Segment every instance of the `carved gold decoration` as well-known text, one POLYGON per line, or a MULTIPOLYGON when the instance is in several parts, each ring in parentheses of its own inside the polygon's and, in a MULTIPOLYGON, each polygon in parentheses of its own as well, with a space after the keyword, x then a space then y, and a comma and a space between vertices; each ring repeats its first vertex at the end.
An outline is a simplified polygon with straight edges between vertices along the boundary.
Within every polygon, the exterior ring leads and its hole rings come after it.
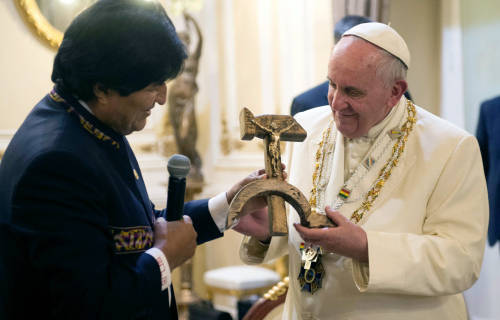
POLYGON ((161 121, 159 123, 155 128, 155 132, 157 137, 157 147, 159 153, 166 157, 170 157, 174 154, 179 153, 177 147, 174 134, 174 130, 170 120, 169 112, 165 111, 161 121))
MULTIPOLYGON (((230 154, 232 150, 238 150, 242 148, 244 144, 239 140, 237 139, 232 138, 232 136, 229 131, 225 113, 224 113, 221 120, 222 133, 221 135, 220 144, 222 153, 226 156, 230 154)), ((265 148, 264 147, 262 143, 262 148, 265 148)))
POLYGON ((175 16, 179 15, 186 11, 197 12, 201 10, 203 6, 203 0, 170 0, 166 2, 166 9, 170 16, 170 14, 171 14, 175 16))
POLYGON ((272 300, 272 301, 276 300, 281 296, 286 293, 289 286, 289 277, 287 276, 281 281, 270 289, 267 293, 264 294, 264 298, 268 300, 272 300))
POLYGON ((177 32, 187 51, 188 57, 184 62, 184 66, 179 75, 173 81, 169 87, 167 100, 169 121, 172 126, 177 147, 179 153, 188 157, 191 163, 191 168, 189 174, 191 178, 203 181, 203 175, 201 170, 202 164, 201 156, 196 148, 196 144, 198 137, 198 128, 196 118, 196 96, 198 92, 197 77, 203 44, 203 37, 201 29, 197 21, 189 13, 183 12, 186 30, 177 32), (195 44, 192 42, 193 34, 197 40, 195 44), (193 48, 189 49, 192 43, 193 48))
POLYGON ((3 153, 4 155, 5 150, 0 150, 0 161, 3 157, 3 153))
POLYGON ((156 143, 142 143, 144 144, 140 144, 136 147, 140 150, 141 153, 154 153, 158 151, 158 144, 156 143))
POLYGON ((283 278, 289 274, 289 256, 287 255, 285 255, 276 260, 273 267, 274 267, 275 271, 279 274, 281 278, 283 278))
POLYGON ((57 50, 63 39, 63 33, 50 24, 46 18, 42 14, 37 4, 36 0, 14 0, 17 6, 23 17, 34 32, 44 43, 57 50))

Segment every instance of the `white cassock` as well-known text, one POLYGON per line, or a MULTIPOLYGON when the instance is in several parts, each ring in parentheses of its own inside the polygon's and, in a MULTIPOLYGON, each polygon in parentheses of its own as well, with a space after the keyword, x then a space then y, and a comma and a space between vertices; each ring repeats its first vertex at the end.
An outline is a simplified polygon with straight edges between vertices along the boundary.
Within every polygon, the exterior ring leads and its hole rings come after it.
MULTIPOLYGON (((488 204, 485 180, 480 153, 476 139, 468 133, 416 106, 416 122, 408 137, 403 153, 370 209, 358 223, 367 232, 369 263, 364 263, 332 253, 325 253, 322 259, 325 271, 322 287, 312 295, 301 290, 297 279, 301 264, 299 246, 303 241, 291 224, 300 222, 297 214, 290 206, 288 216, 289 236, 273 238, 269 247, 263 246, 254 239, 245 238, 240 251, 241 258, 248 263, 266 262, 288 253, 290 285, 285 304, 283 319, 369 319, 374 320, 407 319, 450 320, 467 319, 467 312, 462 293, 476 281, 480 273, 488 220, 488 204)), ((399 129, 408 116, 406 99, 402 97, 399 103, 382 122, 370 130, 367 137, 346 140, 333 126, 331 137, 334 148, 328 173, 324 204, 332 206, 337 202, 339 189, 348 184, 351 194, 338 210, 348 219, 360 205, 384 166, 392 156, 395 139, 387 133, 392 129, 399 129)), ((306 197, 310 196, 314 165, 319 142, 332 119, 332 114, 329 106, 309 110, 296 116, 300 124, 307 130, 308 136, 304 143, 288 143, 287 148, 289 182, 299 188, 306 197)))

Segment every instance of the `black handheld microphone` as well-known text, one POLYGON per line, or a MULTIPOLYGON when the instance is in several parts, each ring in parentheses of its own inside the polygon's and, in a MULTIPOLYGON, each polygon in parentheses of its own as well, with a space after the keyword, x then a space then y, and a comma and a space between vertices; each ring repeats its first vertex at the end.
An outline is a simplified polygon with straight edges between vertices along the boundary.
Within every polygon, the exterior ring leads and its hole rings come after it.
POLYGON ((168 160, 167 168, 170 175, 168 186, 168 192, 166 212, 166 221, 175 221, 183 219, 183 214, 184 198, 186 186, 186 177, 190 169, 190 160, 185 156, 179 154, 175 154, 168 160))

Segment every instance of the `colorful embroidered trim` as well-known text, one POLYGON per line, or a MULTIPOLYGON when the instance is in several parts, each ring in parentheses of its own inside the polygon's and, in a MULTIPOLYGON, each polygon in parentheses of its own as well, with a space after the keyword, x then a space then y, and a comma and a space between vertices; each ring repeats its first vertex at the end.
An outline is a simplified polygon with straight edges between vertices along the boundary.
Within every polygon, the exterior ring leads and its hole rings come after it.
POLYGON ((55 102, 63 103, 67 105, 67 113, 74 113, 78 117, 83 128, 99 140, 103 141, 109 141, 110 145, 118 149, 120 148, 120 144, 97 128, 93 127, 95 126, 87 120, 80 114, 70 105, 56 92, 53 90, 48 94, 55 102))
POLYGON ((56 102, 65 102, 65 100, 61 97, 53 90, 49 93, 49 96, 56 102))
POLYGON ((349 196, 351 191, 346 188, 342 188, 339 193, 339 197, 340 196, 345 199, 347 199, 349 196))
POLYGON ((394 139, 401 137, 403 134, 402 132, 396 129, 392 129, 391 131, 390 129, 388 133, 391 138, 394 139))
POLYGON ((114 250, 116 254, 123 254, 141 252, 145 251, 153 246, 153 231, 151 227, 147 226, 138 226, 134 227, 110 227, 110 231, 113 238, 114 244, 114 250))
POLYGON ((368 157, 365 161, 365 165, 368 169, 369 168, 375 163, 375 161, 372 157, 368 157))

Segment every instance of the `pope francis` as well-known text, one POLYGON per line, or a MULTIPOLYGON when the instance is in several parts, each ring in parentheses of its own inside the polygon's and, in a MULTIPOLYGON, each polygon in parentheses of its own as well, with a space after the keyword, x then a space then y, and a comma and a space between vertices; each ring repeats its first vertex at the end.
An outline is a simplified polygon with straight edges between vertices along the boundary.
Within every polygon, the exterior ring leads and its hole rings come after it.
POLYGON ((406 72, 410 64, 410 53, 404 40, 394 29, 382 23, 364 23, 346 31, 332 52, 328 68, 329 91, 328 96, 329 105, 299 113, 296 118, 309 134, 304 144, 288 144, 286 157, 290 183, 300 188, 316 212, 327 215, 337 226, 331 228, 311 229, 300 226, 298 214, 290 206, 288 216, 289 236, 270 238, 264 211, 243 217, 235 229, 246 235, 239 254, 246 263, 262 263, 288 253, 290 283, 282 319, 440 319, 467 319, 467 312, 462 293, 476 281, 480 273, 488 220, 488 203, 485 181, 478 144, 473 136, 417 106, 403 96, 407 87, 406 72))

